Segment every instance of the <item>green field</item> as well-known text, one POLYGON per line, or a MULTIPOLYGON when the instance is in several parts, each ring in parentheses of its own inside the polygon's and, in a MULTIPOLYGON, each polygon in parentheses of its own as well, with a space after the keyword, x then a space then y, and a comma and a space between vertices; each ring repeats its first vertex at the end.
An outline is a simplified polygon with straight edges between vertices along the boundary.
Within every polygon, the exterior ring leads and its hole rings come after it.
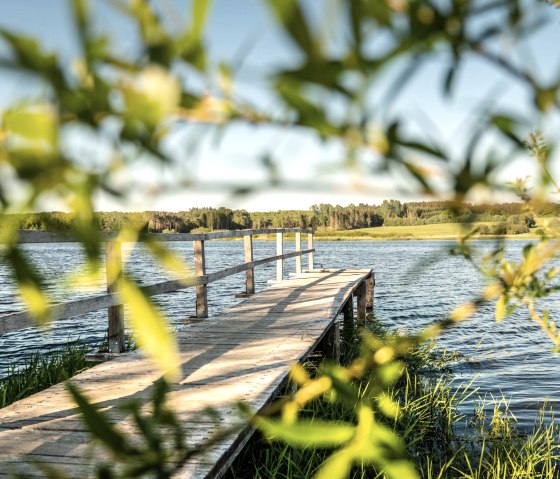
MULTIPOLYGON (((315 235, 316 240, 378 240, 401 239, 452 239, 457 237, 463 225, 459 223, 442 223, 440 224, 434 224, 414 226, 386 226, 340 231, 317 231, 315 235)), ((537 238, 533 230, 530 234, 511 235, 507 238, 537 238)), ((492 225, 492 223, 476 223, 476 225, 492 225)), ((492 236, 485 235, 480 238, 492 238, 492 236)))

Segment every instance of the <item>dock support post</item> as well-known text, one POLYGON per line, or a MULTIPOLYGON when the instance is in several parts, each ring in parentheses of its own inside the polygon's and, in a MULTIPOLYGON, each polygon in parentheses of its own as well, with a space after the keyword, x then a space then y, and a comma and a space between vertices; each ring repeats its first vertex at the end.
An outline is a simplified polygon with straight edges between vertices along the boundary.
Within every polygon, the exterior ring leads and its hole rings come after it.
MULTIPOLYGON (((122 274, 122 261, 121 242, 107 241, 105 245, 106 273, 107 283, 107 293, 120 293, 122 274)), ((108 307, 108 347, 110 353, 122 353, 125 349, 124 307, 122 304, 108 307)))
POLYGON ((357 319, 360 324, 365 324, 366 318, 366 310, 367 294, 366 279, 360 283, 360 284, 356 289, 355 293, 357 297, 357 319))
POLYGON ((354 319, 353 302, 353 298, 351 295, 344 304, 342 312, 343 312, 343 337, 345 341, 349 341, 352 338, 354 329, 354 319))
POLYGON ((369 312, 373 311, 374 301, 375 275, 373 271, 366 279, 366 310, 369 312))
MULTIPOLYGON (((301 254, 300 256, 296 256, 295 261, 295 271, 297 275, 301 274, 302 272, 302 261, 301 254)), ((296 232, 295 235, 295 251, 300 253, 301 249, 301 232, 296 232)))
MULTIPOLYGON (((276 276, 276 280, 278 281, 282 281, 283 279, 283 259, 277 259, 276 262, 277 269, 276 276)), ((277 242, 276 240, 277 248, 277 255, 282 255, 283 253, 283 233, 281 232, 277 232, 277 242)))
MULTIPOLYGON (((311 252, 308 255, 308 269, 313 271, 314 267, 314 254, 315 253, 311 252)), ((311 232, 312 233, 308 233, 308 249, 313 249, 313 233, 311 232)))
POLYGON ((339 324, 337 320, 335 319, 330 326, 325 335, 322 342, 323 344, 323 354, 326 359, 330 359, 340 363, 340 335, 339 324))
MULTIPOLYGON (((246 263, 249 263, 253 261, 253 248, 252 235, 245 235, 244 238, 244 258, 246 263)), ((251 295, 255 294, 254 273, 254 268, 251 268, 246 271, 246 294, 251 295)))
MULTIPOLYGON (((194 262, 195 276, 202 276, 206 274, 205 261, 205 255, 204 240, 197 240, 193 241, 194 257, 194 262)), ((196 286, 196 318, 208 318, 207 289, 207 285, 202 285, 196 286)))

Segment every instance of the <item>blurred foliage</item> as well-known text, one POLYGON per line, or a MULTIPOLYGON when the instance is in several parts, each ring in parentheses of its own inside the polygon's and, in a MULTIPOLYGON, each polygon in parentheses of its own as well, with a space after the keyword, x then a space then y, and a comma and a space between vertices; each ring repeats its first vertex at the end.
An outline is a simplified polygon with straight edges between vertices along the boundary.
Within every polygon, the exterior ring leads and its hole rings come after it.
MULTIPOLYGON (((210 1, 193 0, 187 26, 172 32, 159 8, 144 0, 115 1, 110 4, 125 14, 136 27, 140 45, 135 55, 118 55, 107 34, 94 27, 91 1, 71 0, 80 56, 69 69, 58 54, 46 51, 38 40, 1 28, 0 37, 7 48, 0 60, 1 68, 23 73, 43 84, 45 95, 16 104, 1 113, 0 125, 0 235, 2 260, 11 266, 22 297, 32 314, 43 322, 49 319, 49 301, 41 287, 43 280, 19 248, 17 229, 9 214, 38 208, 47 197, 62 202, 74 214, 72 236, 83 245, 93 271, 99 267, 101 236, 93 211, 95 194, 102 191, 119 198, 127 193, 118 189, 115 177, 133 167, 137 159, 169 163, 162 144, 174 127, 201 121, 225 127, 234 120, 305 129, 344 148, 346 166, 355 167, 364 156, 377 159, 373 172, 397 171, 418 194, 439 194, 441 178, 454 199, 453 215, 478 187, 500 189, 495 176, 516 152, 524 150, 528 131, 524 119, 486 103, 472 106, 473 132, 464 131, 464 152, 451 154, 449 145, 424 133, 414 134, 407 114, 396 111, 380 122, 372 111, 371 94, 382 91, 384 105, 393 105, 408 82, 429 62, 443 58, 447 66, 441 85, 442 95, 453 95, 460 71, 471 57, 482 60, 527 91, 531 104, 525 105, 540 122, 559 110, 560 76, 544 83, 538 72, 515 60, 503 47, 525 41, 551 20, 546 3, 516 0, 479 1, 459 0, 345 0, 337 3, 336 29, 340 39, 333 45, 318 29, 305 1, 266 0, 278 27, 297 52, 298 64, 274 69, 267 77, 281 113, 261 111, 236 96, 234 69, 230 64, 214 67, 205 42, 205 23, 210 11, 210 1), (91 163, 72 154, 64 145, 64 134, 77 129, 113 145, 103 162, 91 163), (191 87, 190 78, 201 78, 213 86, 206 93, 191 87), (387 89, 385 72, 400 70, 387 89)), ((385 393, 404 369, 399 359, 410 347, 471 316, 483 302, 496 300, 496 319, 501 320, 522 304, 558 347, 558 334, 548 311, 539 311, 536 302, 557 289, 551 281, 557 271, 546 266, 559 250, 557 232, 544 229, 542 242, 528 247, 519 262, 507 262, 500 247, 477 266, 491 279, 489 287, 470 303, 461 305, 413 339, 384 343, 372 336, 365 339, 369 347, 351 366, 334 366, 318 378, 309 378, 296 366, 291 374, 300 387, 291 400, 282 404, 281 419, 256 418, 253 423, 274 438, 302 445, 325 442, 338 447, 321 468, 319 477, 344 477, 355 462, 375 462, 392 478, 418 477, 412 465, 404 459, 403 440, 377 420, 377 414, 398 418, 398 404, 385 393), (355 423, 342 424, 298 422, 300 408, 321 394, 353 406, 357 415, 355 423), (373 370, 375 406, 361 402, 349 381, 373 370)), ((121 298, 131 306, 131 319, 138 344, 150 354, 171 380, 179 375, 177 349, 164 318, 131 279, 122 274, 121 298)), ((533 134, 527 144, 540 170, 532 191, 523 178, 512 185, 535 219, 534 201, 542 201, 551 189, 559 190, 549 171, 554 144, 533 134)), ((114 440, 108 445, 122 458, 144 459, 143 451, 128 447, 126 439, 106 428, 77 390, 69 386, 91 429, 114 440)), ((469 243, 474 233, 467 228, 452 252, 475 262, 469 243)), ((151 253, 180 271, 179 260, 158 246, 151 253)), ((122 231, 119 240, 135 242, 138 230, 122 231)), ((153 462, 142 470, 130 468, 138 474, 164 467, 153 462)), ((138 423, 149 441, 147 422, 138 423)), ((274 169, 275 163, 267 160, 263 166, 274 169)), ((164 461, 165 455, 154 455, 154 461, 164 461)), ((271 181, 277 181, 277 174, 271 170, 271 181)))

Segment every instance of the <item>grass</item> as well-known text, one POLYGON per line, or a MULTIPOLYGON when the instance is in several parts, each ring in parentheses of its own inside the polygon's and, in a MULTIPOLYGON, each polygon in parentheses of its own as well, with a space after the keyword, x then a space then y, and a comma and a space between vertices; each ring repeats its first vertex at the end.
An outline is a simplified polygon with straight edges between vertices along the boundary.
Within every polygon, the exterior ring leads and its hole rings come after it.
POLYGON ((13 365, 9 367, 8 375, 0 379, 0 408, 1 408, 65 380, 84 370, 92 364, 86 361, 86 355, 89 351, 88 347, 74 342, 67 344, 65 348, 41 354, 37 352, 30 355, 23 365, 19 366, 13 365))
MULTIPOLYGON (((8 373, 5 377, 0 378, 0 408, 6 407, 14 402, 46 389, 67 379, 99 363, 87 361, 86 355, 92 352, 92 348, 75 342, 68 342, 64 349, 58 349, 45 353, 36 352, 31 354, 23 364, 18 366, 14 365, 9 366, 8 373)), ((125 343, 125 352, 134 350, 138 347, 131 336, 127 335, 125 343)), ((93 348, 94 350, 99 352, 108 351, 107 337, 102 342, 93 348)))
MULTIPOLYGON (((318 240, 384 240, 407 239, 453 239, 457 237, 461 230, 462 223, 442 223, 435 224, 408 226, 386 226, 339 231, 317 231, 314 237, 318 240)), ((537 238, 533 230, 530 234, 508 235, 505 237, 515 239, 537 238)), ((482 222, 474 224, 475 226, 488 225, 492 225, 493 223, 482 222)), ((478 238, 483 239, 493 238, 493 236, 487 235, 478 238)))
MULTIPOLYGON (((468 387, 457 388, 453 386, 448 364, 455 357, 444 352, 437 354, 432 347, 423 347, 412 353, 406 360, 406 373, 390 394, 399 401, 404 413, 399 421, 387 423, 405 439, 409 458, 416 466, 422 479, 552 479, 560 476, 560 431, 551 420, 549 426, 545 412, 538 418, 533 434, 523 435, 515 427, 515 421, 504 401, 496 401, 492 404, 480 403, 468 423, 458 412, 459 403, 475 392, 468 387), (493 410, 489 415, 485 412, 490 406, 493 410)), ((323 449, 297 448, 276 442, 270 443, 256 432, 249 444, 234 462, 226 475, 227 479, 294 479, 312 477, 331 451, 323 449)), ((353 411, 323 399, 312 403, 304 412, 306 417, 344 421, 353 421, 353 411)), ((370 466, 355 466, 351 472, 352 479, 383 478, 383 474, 370 466)), ((356 354, 359 341, 355 336, 344 348, 346 361, 356 354)), ((393 334, 375 320, 370 327, 377 336, 393 334)), ((363 398, 368 397, 369 382, 367 378, 359 381, 358 385, 363 398)), ((310 371, 316 366, 307 364, 310 371)))
MULTIPOLYGON (((446 239, 456 239, 458 235, 461 231, 462 223, 439 223, 439 224, 396 226, 385 226, 336 231, 322 230, 315 231, 314 236, 315 240, 320 241, 346 241, 350 240, 363 241, 388 240, 423 240, 446 239)), ((533 228, 530 233, 525 234, 497 236, 491 235, 477 236, 473 239, 493 239, 497 237, 504 237, 510 239, 535 239, 539 237, 534 232, 541 225, 537 224, 537 228, 533 228)), ((255 235, 254 240, 275 241, 276 239, 275 235, 255 235)), ((497 223, 487 222, 478 222, 473 226, 479 226, 486 225, 491 226, 497 223)), ((285 239, 292 239, 296 237, 293 233, 287 233, 283 235, 285 239)), ((229 238, 229 240, 240 240, 240 238, 229 238)), ((305 243, 306 239, 304 236, 303 240, 305 243)))

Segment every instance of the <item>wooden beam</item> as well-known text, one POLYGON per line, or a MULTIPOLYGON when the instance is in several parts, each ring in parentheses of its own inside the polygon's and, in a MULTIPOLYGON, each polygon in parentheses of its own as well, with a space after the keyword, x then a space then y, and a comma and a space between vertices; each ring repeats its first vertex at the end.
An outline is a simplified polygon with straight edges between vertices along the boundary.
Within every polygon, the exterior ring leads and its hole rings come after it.
MULTIPOLYGON (((203 276, 206 274, 204 241, 193 241, 194 257, 194 267, 196 276, 203 276)), ((196 318, 208 318, 207 288, 208 285, 204 284, 196 287, 196 318)))
MULTIPOLYGON (((122 274, 122 265, 121 242, 105 242, 105 249, 106 272, 107 282, 107 293, 111 294, 115 293, 118 294, 121 288, 122 274)), ((124 306, 121 304, 108 307, 108 341, 110 353, 119 353, 124 352, 125 348, 124 306)))
POLYGON ((323 354, 326 359, 330 359, 340 363, 340 336, 339 323, 335 319, 331 324, 326 333, 322 341, 323 354))
MULTIPOLYGON (((244 258, 246 263, 253 263, 253 248, 252 235, 244 236, 244 258)), ((250 268, 246 270, 246 294, 251 295, 255 293, 254 272, 254 268, 250 268)))
POLYGON ((366 278, 366 310, 370 312, 373 311, 374 303, 374 294, 375 280, 375 276, 372 271, 371 275, 366 278))
MULTIPOLYGON (((296 232, 295 235, 295 251, 297 252, 301 251, 301 232, 296 232)), ((295 271, 298 275, 302 273, 302 265, 301 256, 296 256, 295 261, 296 271, 295 271)))
POLYGON ((365 324, 366 318, 366 304, 367 298, 366 287, 366 283, 365 278, 359 285, 356 289, 357 305, 357 319, 360 324, 365 324))
POLYGON ((343 330, 342 334, 345 341, 350 341, 353 335, 354 329, 354 319, 353 302, 353 298, 351 294, 345 303, 344 303, 342 311, 343 311, 343 330))
POLYGON ((283 281, 283 232, 278 232, 276 237, 277 253, 277 257, 281 257, 276 261, 276 281, 283 281))

